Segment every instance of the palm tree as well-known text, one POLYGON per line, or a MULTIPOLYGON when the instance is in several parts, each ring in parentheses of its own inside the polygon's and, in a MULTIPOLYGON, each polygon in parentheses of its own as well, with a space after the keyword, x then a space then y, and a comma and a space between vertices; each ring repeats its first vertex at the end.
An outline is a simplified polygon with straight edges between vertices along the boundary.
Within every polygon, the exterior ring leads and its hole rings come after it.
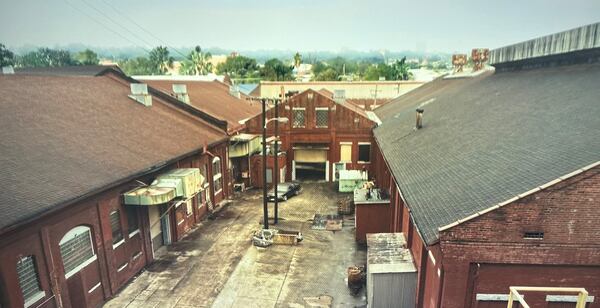
POLYGON ((188 57, 188 60, 184 61, 182 68, 187 71, 185 73, 189 74, 198 75, 202 75, 207 74, 212 71, 213 67, 211 61, 212 55, 208 52, 203 52, 200 46, 196 46, 190 53, 188 57))
POLYGON ((299 67, 302 62, 302 58, 300 54, 298 53, 300 52, 296 52, 296 54, 294 56, 294 65, 296 68, 300 68, 299 67))
POLYGON ((159 46, 151 50, 149 58, 154 68, 158 74, 163 74, 167 72, 169 68, 173 67, 174 58, 169 56, 169 52, 167 48, 163 46, 159 46))

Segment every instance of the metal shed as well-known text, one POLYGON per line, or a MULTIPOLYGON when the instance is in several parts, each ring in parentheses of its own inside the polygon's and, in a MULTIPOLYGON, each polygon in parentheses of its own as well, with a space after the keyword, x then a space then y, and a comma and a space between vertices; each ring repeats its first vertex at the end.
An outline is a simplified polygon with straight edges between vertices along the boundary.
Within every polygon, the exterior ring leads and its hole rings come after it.
POLYGON ((369 308, 415 307, 417 276, 417 271, 414 265, 412 256, 410 252, 406 247, 406 241, 403 233, 373 233, 367 235, 367 302, 369 308))

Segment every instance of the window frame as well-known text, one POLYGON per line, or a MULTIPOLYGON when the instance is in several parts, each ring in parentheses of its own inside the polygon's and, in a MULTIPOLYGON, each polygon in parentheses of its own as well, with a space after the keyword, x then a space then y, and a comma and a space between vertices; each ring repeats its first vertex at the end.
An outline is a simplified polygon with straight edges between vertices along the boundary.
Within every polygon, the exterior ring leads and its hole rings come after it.
POLYGON ((219 156, 215 156, 212 161, 212 169, 213 174, 212 178, 214 193, 215 195, 221 192, 223 188, 222 171, 222 161, 220 157, 219 156), (215 173, 215 164, 218 163, 218 173, 215 173), (217 180, 219 182, 218 189, 216 184, 217 180))
POLYGON ((94 242, 91 227, 80 225, 73 228, 66 233, 65 234, 59 243, 59 251, 61 249, 61 245, 67 242, 76 238, 77 236, 87 231, 90 243, 90 247, 93 255, 86 260, 82 262, 68 272, 66 270, 64 262, 65 260, 61 250, 60 254, 62 261, 63 269, 65 272, 65 278, 67 279, 80 271, 88 265, 97 260, 97 255, 96 251, 94 247, 94 242))
POLYGON ((24 307, 29 307, 45 297, 46 297, 46 291, 42 287, 39 272, 39 268, 38 268, 35 255, 28 255, 20 258, 17 262, 15 268, 17 275, 17 279, 20 291, 23 298, 24 307), (27 299, 23 291, 22 280, 18 267, 22 262, 30 262, 34 272, 36 280, 37 287, 37 291, 34 291, 27 299))
POLYGON ((306 121, 307 123, 306 114, 306 108, 304 107, 293 107, 292 110, 292 128, 306 128, 306 121), (302 111, 303 113, 303 122, 302 126, 296 125, 296 111, 302 111))
POLYGON ((371 163, 371 142, 358 142, 358 152, 357 163, 362 164, 367 164, 371 163), (361 160, 360 149, 361 146, 365 146, 368 145, 369 147, 369 160, 367 161, 361 160))
POLYGON ((114 250, 125 242, 121 220, 120 210, 118 209, 113 209, 113 210, 109 212, 109 220, 111 228, 112 245, 113 249, 114 250), (115 212, 118 216, 118 224, 120 236, 119 240, 115 241, 115 237, 114 235, 116 230, 113 230, 113 228, 112 217, 115 212))
POLYGON ((315 127, 318 128, 329 128, 329 107, 315 107, 315 127), (327 122, 325 126, 321 125, 320 126, 318 122, 319 120, 318 114, 320 110, 321 112, 325 111, 326 113, 326 118, 327 122))

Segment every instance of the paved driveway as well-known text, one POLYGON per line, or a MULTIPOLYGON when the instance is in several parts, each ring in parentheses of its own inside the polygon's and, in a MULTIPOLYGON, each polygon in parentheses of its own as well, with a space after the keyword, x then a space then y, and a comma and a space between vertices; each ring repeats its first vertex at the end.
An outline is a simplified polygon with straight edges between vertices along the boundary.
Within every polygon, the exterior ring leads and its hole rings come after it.
POLYGON ((347 266, 365 263, 366 255, 364 250, 355 246, 353 236, 353 220, 345 220, 343 230, 336 232, 312 229, 310 220, 315 213, 336 214, 338 199, 346 196, 335 192, 332 185, 324 183, 303 184, 303 190, 300 195, 280 204, 280 215, 282 219, 276 228, 301 231, 306 239, 297 246, 272 246, 265 249, 250 246, 250 233, 260 227, 259 222, 262 217, 262 202, 260 191, 247 192, 220 212, 216 220, 208 220, 183 240, 168 247, 168 251, 133 281, 116 297, 107 303, 107 307, 314 307, 315 297, 323 296, 319 300, 326 302, 331 299, 333 307, 351 307, 365 305, 364 292, 355 297, 350 295, 345 283, 347 266))

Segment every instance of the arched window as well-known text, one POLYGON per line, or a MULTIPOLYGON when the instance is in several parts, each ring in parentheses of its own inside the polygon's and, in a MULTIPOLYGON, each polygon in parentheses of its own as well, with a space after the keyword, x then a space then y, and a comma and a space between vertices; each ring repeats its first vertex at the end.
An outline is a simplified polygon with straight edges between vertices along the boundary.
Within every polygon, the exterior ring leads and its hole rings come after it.
POLYGON ((221 171, 222 169, 221 160, 217 155, 215 158, 214 156, 212 163, 213 183, 214 190, 215 194, 219 193, 222 189, 222 175, 221 171))
POLYGON ((68 278, 76 273, 97 259, 93 246, 91 229, 86 226, 77 226, 64 235, 59 244, 66 278, 68 278))

